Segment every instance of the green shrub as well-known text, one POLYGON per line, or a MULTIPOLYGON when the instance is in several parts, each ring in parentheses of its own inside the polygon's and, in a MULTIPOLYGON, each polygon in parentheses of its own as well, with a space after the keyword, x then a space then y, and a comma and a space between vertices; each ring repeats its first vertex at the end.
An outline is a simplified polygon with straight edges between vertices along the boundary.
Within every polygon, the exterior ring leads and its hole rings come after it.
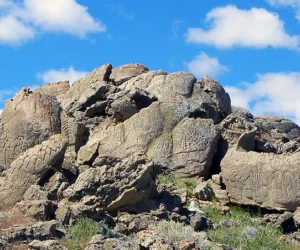
POLYGON ((187 192, 188 197, 191 197, 193 193, 193 191, 197 186, 197 179, 193 178, 186 178, 178 177, 174 175, 170 174, 163 174, 158 176, 159 182, 166 185, 170 185, 170 191, 173 192, 184 189, 188 191, 187 192))
POLYGON ((205 216, 209 218, 214 222, 216 226, 214 230, 209 230, 208 234, 215 242, 227 245, 234 247, 238 249, 249 250, 255 250, 259 249, 266 250, 283 250, 294 249, 292 244, 281 242, 279 238, 283 235, 280 230, 270 225, 262 225, 252 218, 259 217, 259 215, 251 213, 251 212, 238 207, 230 207, 230 216, 222 215, 218 209, 211 205, 204 208, 205 216), (223 220, 230 220, 235 223, 230 227, 222 226, 219 223, 223 220))
POLYGON ((190 226, 185 225, 181 223, 172 221, 166 221, 164 220, 159 222, 159 223, 155 225, 151 225, 150 228, 157 236, 164 239, 168 244, 172 244, 179 241, 183 240, 192 241, 197 240, 196 235, 192 227, 190 226))
POLYGON ((65 227, 66 232, 71 235, 71 239, 65 239, 62 243, 64 246, 70 250, 79 250, 84 249, 86 244, 90 241, 93 236, 99 233, 100 230, 103 225, 102 223, 96 222, 86 217, 82 217, 77 220, 75 224, 69 227, 65 227))

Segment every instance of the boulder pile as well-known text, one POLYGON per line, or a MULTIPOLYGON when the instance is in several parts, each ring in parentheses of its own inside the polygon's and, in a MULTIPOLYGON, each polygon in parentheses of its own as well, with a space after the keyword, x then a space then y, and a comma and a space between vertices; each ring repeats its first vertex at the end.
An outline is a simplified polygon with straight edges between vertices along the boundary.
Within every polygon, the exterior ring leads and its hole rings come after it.
MULTIPOLYGON (((295 212, 300 205, 300 127, 287 118, 270 115, 255 117, 247 110, 231 106, 230 97, 219 83, 207 76, 198 80, 190 72, 167 73, 161 70, 151 72, 145 65, 129 64, 114 68, 107 63, 76 82, 71 86, 66 82, 50 83, 32 91, 28 88, 24 88, 5 104, 0 125, 0 248, 22 241, 29 244, 29 249, 66 249, 54 240, 65 236, 61 226, 71 225, 82 216, 112 224, 120 234, 137 234, 140 238, 139 244, 142 249, 172 249, 162 247, 168 243, 148 239, 152 235, 147 226, 162 219, 182 222, 194 226, 195 230, 211 227, 209 222, 200 217, 193 217, 200 208, 195 207, 198 200, 211 201, 214 196, 224 205, 230 203, 262 207, 266 209, 295 212), (190 203, 189 211, 183 208, 184 195, 171 195, 159 182, 157 176, 162 173, 168 173, 181 178, 200 178, 195 193, 196 200, 190 203), (30 218, 27 222, 3 226, 5 219, 12 217, 17 218, 18 213, 30 218)), ((106 244, 128 244, 122 249, 134 249, 131 245, 115 238, 107 239, 97 234, 85 249, 99 249, 106 244)), ((180 241, 173 249, 195 249, 195 243, 180 241)), ((210 242, 208 238, 202 235, 203 242, 210 242)), ((220 249, 225 246, 214 245, 220 249)))

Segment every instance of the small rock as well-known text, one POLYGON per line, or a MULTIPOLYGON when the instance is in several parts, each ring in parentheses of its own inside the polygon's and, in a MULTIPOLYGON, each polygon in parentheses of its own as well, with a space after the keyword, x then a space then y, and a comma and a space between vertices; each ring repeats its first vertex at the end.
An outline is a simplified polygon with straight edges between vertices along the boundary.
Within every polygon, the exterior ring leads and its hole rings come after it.
POLYGON ((212 201, 212 200, 215 196, 215 195, 211 187, 208 182, 203 182, 199 184, 198 185, 194 190, 193 193, 196 198, 200 200, 207 201, 212 201))
POLYGON ((69 250, 63 246, 58 242, 54 240, 48 240, 44 241, 34 240, 28 246, 28 250, 69 250))
POLYGON ((287 211, 282 214, 265 214, 263 218, 257 219, 263 224, 270 224, 278 228, 280 228, 285 232, 291 232, 296 230, 296 226, 294 221, 293 218, 293 213, 287 211))
POLYGON ((195 199, 193 199, 193 201, 192 199, 188 208, 188 210, 192 212, 203 213, 203 210, 202 212, 201 207, 199 201, 195 199))
POLYGON ((194 231, 198 232, 199 231, 203 231, 212 228, 212 223, 206 218, 202 216, 197 213, 196 215, 191 216, 190 220, 190 224, 194 230, 194 231))
POLYGON ((293 217, 295 224, 299 230, 300 228, 300 207, 298 207, 296 211, 294 213, 293 217))

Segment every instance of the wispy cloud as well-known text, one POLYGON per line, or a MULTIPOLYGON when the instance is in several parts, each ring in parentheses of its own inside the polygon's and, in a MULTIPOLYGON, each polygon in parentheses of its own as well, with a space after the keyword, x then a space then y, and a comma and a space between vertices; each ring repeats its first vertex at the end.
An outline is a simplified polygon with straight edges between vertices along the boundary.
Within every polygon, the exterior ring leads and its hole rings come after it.
POLYGON ((63 32, 83 38, 90 33, 106 31, 106 26, 99 20, 96 21, 89 13, 87 7, 80 4, 75 0, 63 0, 65 1, 57 0, 29 0, 17 1, 0 0, 0 12, 1 16, 0 21, 0 43, 17 44, 34 38, 37 33, 44 32, 63 32))
POLYGON ((206 75, 213 77, 216 77, 222 73, 228 71, 227 67, 223 65, 220 63, 218 58, 212 57, 203 52, 202 52, 198 55, 192 60, 188 62, 185 62, 187 69, 197 77, 200 78, 206 75))
POLYGON ((119 4, 106 4, 108 5, 104 5, 104 7, 111 11, 128 20, 134 20, 135 18, 134 14, 129 12, 123 5, 119 4))
POLYGON ((269 4, 275 7, 291 7, 295 9, 296 13, 295 17, 300 21, 300 1, 298 0, 266 0, 269 4))
POLYGON ((240 9, 233 5, 226 5, 228 6, 215 8, 206 14, 206 21, 209 25, 209 29, 197 28, 189 28, 187 32, 186 39, 188 43, 204 44, 211 45, 221 48, 244 47, 260 48, 271 47, 278 48, 299 49, 300 37, 299 35, 291 35, 286 32, 284 27, 284 23, 276 13, 270 12, 262 8, 252 8, 248 10, 240 9))
POLYGON ((173 20, 172 23, 172 34, 174 39, 177 39, 179 37, 179 33, 181 25, 184 23, 182 20, 173 20))

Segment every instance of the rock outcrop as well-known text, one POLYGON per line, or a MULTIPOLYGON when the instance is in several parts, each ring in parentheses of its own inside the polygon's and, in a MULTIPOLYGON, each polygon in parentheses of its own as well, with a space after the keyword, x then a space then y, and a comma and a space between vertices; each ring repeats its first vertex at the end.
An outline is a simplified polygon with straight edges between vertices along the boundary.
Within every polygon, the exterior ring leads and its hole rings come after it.
MULTIPOLYGON (((214 243, 201 231, 220 226, 235 227, 235 223, 229 221, 215 225, 203 215, 204 208, 216 201, 222 214, 229 210, 228 203, 257 206, 269 209, 296 211, 300 206, 300 184, 299 169, 300 127, 288 119, 276 116, 265 116, 255 117, 246 109, 231 106, 230 97, 219 83, 207 76, 197 80, 193 74, 186 72, 167 73, 162 70, 152 71, 142 64, 128 64, 115 68, 110 64, 106 64, 77 81, 71 87, 67 81, 44 85, 34 91, 24 88, 6 103, 0 122, 0 248, 21 241, 31 249, 66 249, 55 240, 69 235, 64 229, 84 217, 110 225, 114 233, 101 224, 91 241, 83 246, 87 249, 99 249, 113 247, 137 249, 191 249, 204 247, 229 248, 214 243), (162 220, 166 221, 160 226, 184 228, 192 235, 198 236, 188 240, 181 238, 173 242, 159 235, 154 229, 162 220), (135 242, 128 241, 125 235, 136 234, 135 242), (166 183, 162 183, 161 173, 167 174, 166 183)), ((281 217, 276 215, 267 218, 292 219, 296 222, 295 227, 299 224, 298 214, 288 212, 281 217)), ((245 228, 240 237, 254 237, 257 229, 245 228)))

